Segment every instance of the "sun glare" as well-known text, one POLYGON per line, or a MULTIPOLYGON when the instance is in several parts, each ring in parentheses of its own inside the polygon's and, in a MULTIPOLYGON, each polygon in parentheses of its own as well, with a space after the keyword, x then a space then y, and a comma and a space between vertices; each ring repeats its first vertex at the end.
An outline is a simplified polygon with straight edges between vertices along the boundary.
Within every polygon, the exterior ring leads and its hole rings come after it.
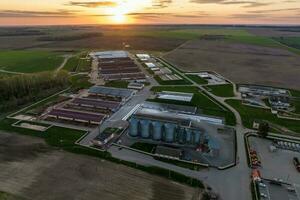
POLYGON ((130 23, 134 21, 131 17, 127 16, 129 13, 133 12, 137 12, 141 10, 145 7, 151 3, 151 0, 116 0, 117 6, 108 8, 107 11, 111 16, 111 19, 113 23, 121 24, 124 23, 130 23))
POLYGON ((112 16, 113 23, 114 22, 119 24, 127 22, 126 18, 128 18, 124 15, 126 14, 118 13, 120 14, 116 14, 112 16))

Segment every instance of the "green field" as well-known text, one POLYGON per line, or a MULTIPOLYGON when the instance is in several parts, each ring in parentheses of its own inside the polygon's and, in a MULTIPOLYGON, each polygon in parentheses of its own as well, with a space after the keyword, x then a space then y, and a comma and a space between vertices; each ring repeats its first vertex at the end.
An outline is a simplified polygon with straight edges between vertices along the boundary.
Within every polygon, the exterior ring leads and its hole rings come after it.
POLYGON ((110 81, 105 83, 105 86, 110 87, 123 88, 127 88, 129 83, 128 81, 120 80, 116 80, 114 81, 110 81))
POLYGON ((204 93, 200 92, 198 88, 197 87, 189 86, 160 86, 156 87, 153 87, 151 90, 155 92, 166 91, 173 91, 180 92, 195 93, 191 102, 186 102, 156 99, 150 100, 148 101, 153 101, 163 103, 169 103, 174 104, 191 106, 195 106, 199 109, 200 113, 202 113, 206 115, 217 116, 225 118, 227 126, 228 125, 235 125, 236 121, 233 113, 227 110, 221 106, 210 100, 204 93))
POLYGON ((26 73, 30 73, 55 70, 63 62, 63 58, 60 53, 49 52, 45 51, 0 51, 0 69, 9 71, 26 73))
POLYGON ((157 145, 153 144, 140 142, 137 142, 130 146, 131 148, 135 149, 149 153, 155 153, 153 152, 157 145))
POLYGON ((75 72, 79 64, 79 62, 80 58, 76 56, 69 58, 67 62, 64 66, 63 69, 68 71, 71 72, 75 72))
POLYGON ((186 76, 196 83, 199 84, 207 84, 208 82, 208 81, 202 78, 197 75, 189 74, 186 75, 186 76))
POLYGON ((63 68, 63 69, 68 71, 71 72, 89 72, 91 67, 91 63, 90 60, 83 59, 86 57, 86 53, 84 52, 83 52, 70 58, 69 59, 63 68))
POLYGON ((184 29, 162 30, 139 30, 132 30, 118 31, 110 32, 112 31, 104 32, 104 35, 125 36, 139 36, 148 37, 180 39, 190 40, 199 38, 204 35, 223 35, 232 36, 230 35, 237 36, 243 36, 252 35, 245 30, 235 29, 210 28, 202 28, 200 29, 184 29))
POLYGON ((94 85, 89 82, 89 77, 87 75, 77 74, 79 75, 75 75, 70 77, 70 81, 72 85, 72 88, 75 90, 81 89, 85 89, 89 88, 94 85))
POLYGON ((267 37, 251 35, 236 35, 232 36, 228 36, 227 35, 226 40, 230 42, 235 42, 247 44, 254 45, 270 47, 278 47, 278 48, 282 47, 282 46, 272 39, 267 37))
POLYGON ((232 84, 227 84, 223 85, 215 85, 205 86, 205 88, 212 93, 217 96, 222 97, 234 97, 233 87, 232 84))
POLYGON ((243 124, 244 126, 248 128, 252 128, 253 122, 256 120, 265 120, 278 125, 285 127, 293 131, 300 133, 300 130, 299 121, 293 120, 281 119, 277 118, 277 116, 272 114, 268 109, 257 108, 249 106, 243 105, 241 101, 237 100, 227 100, 225 101, 229 104, 239 112, 242 118, 243 124))
POLYGON ((277 38, 275 38, 273 39, 283 44, 296 49, 300 50, 300 37, 281 37, 277 38))

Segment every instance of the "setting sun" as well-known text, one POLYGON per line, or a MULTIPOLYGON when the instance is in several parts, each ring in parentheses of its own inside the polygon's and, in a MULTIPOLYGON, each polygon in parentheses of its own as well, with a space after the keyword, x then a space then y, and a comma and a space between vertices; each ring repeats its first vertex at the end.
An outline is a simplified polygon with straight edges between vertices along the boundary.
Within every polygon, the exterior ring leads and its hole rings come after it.
POLYGON ((112 16, 112 21, 115 23, 121 24, 122 23, 126 23, 127 22, 127 18, 124 14, 120 13, 118 14, 116 14, 112 16))

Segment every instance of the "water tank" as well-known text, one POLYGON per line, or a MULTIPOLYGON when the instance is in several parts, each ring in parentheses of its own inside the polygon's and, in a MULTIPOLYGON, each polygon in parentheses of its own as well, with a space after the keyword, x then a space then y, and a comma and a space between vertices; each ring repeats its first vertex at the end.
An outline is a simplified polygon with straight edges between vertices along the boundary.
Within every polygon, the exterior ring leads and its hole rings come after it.
POLYGON ((161 122, 155 121, 153 123, 152 121, 153 131, 153 138, 154 140, 158 140, 158 141, 162 139, 162 126, 161 122))
POLYGON ((149 138, 150 134, 149 128, 150 122, 149 120, 142 120, 140 121, 141 129, 141 137, 144 138, 149 138))
POLYGON ((174 124, 166 123, 165 126, 165 142, 174 142, 174 136, 176 125, 174 124))
POLYGON ((133 118, 130 120, 129 135, 133 137, 139 136, 138 135, 138 128, 139 120, 135 119, 137 118, 133 118))
POLYGON ((187 129, 186 132, 186 143, 188 144, 192 143, 192 135, 193 133, 191 129, 187 129))
POLYGON ((200 144, 201 136, 201 132, 199 131, 194 131, 194 144, 200 144))

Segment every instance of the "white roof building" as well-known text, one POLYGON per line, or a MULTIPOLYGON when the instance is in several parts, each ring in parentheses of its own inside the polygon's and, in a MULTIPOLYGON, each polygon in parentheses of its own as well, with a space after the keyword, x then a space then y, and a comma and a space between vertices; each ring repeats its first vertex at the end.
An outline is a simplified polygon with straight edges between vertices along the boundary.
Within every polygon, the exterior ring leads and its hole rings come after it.
POLYGON ((106 59, 121 58, 125 58, 129 57, 128 53, 125 51, 104 51, 102 52, 94 52, 90 53, 90 56, 95 57, 97 57, 101 59, 106 59))

